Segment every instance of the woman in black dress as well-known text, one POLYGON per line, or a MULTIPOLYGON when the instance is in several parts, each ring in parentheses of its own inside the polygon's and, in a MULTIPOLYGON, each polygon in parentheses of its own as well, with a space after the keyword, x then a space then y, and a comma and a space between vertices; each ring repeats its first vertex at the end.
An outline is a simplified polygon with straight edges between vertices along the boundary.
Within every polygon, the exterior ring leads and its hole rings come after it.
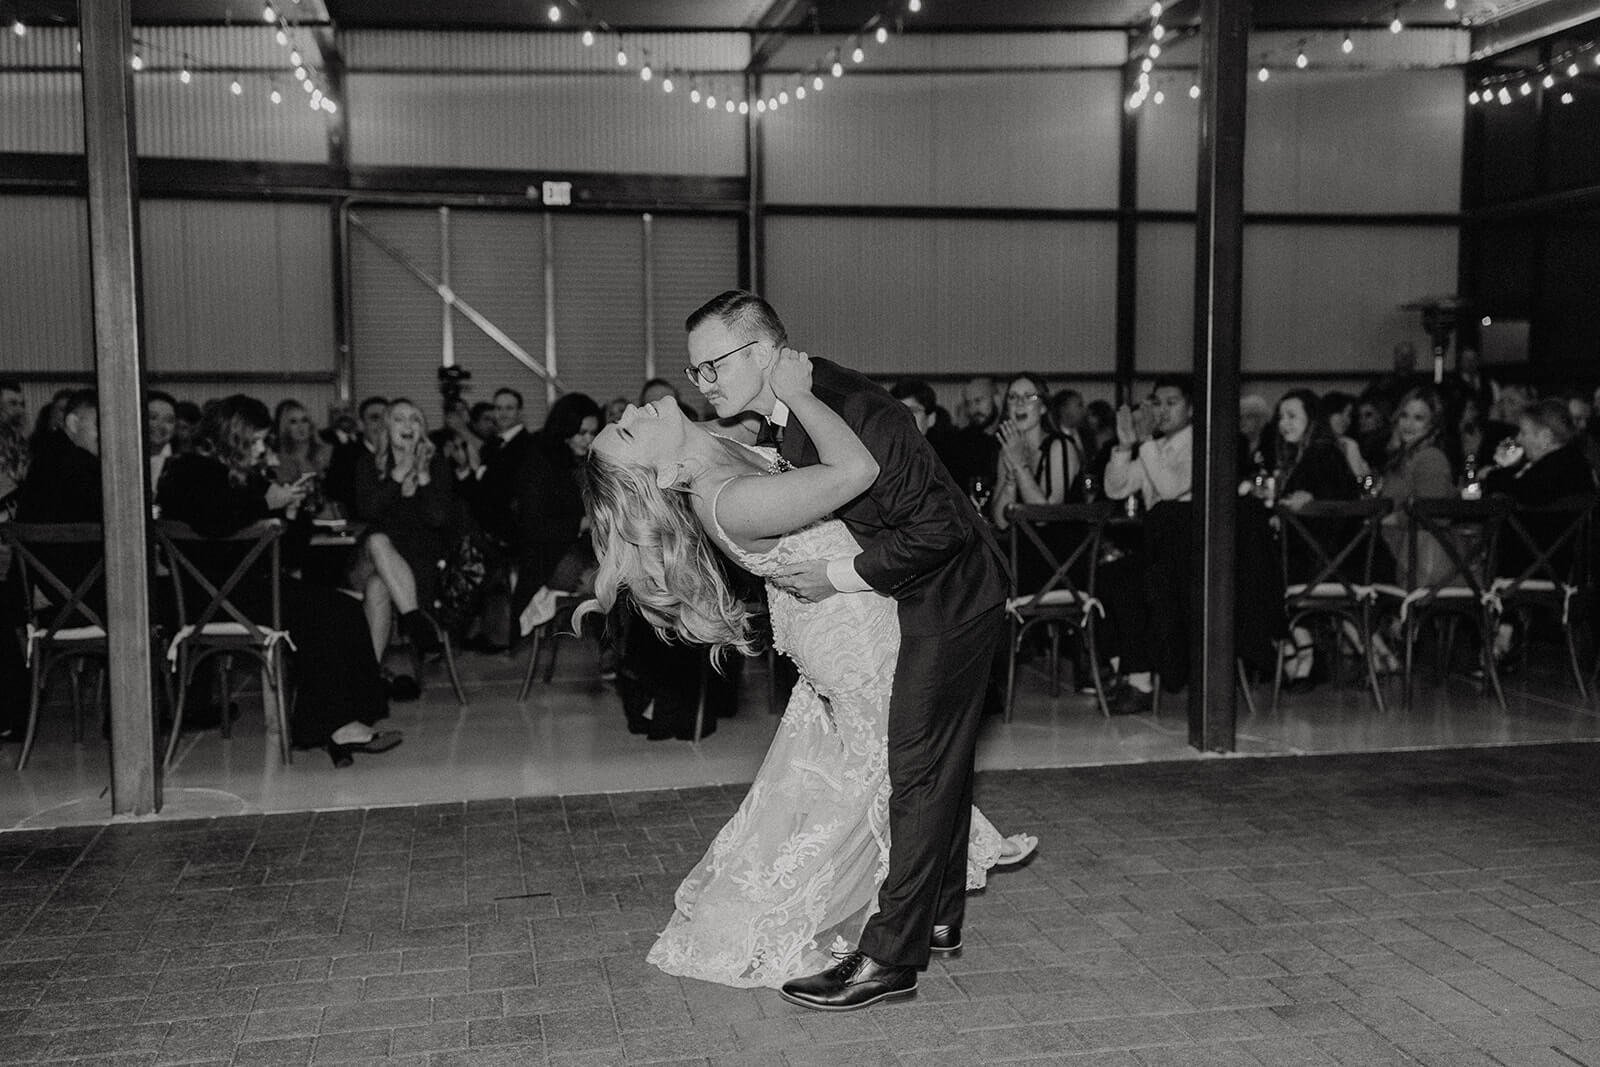
MULTIPOLYGON (((359 605, 338 591, 308 586, 285 576, 281 589, 282 620, 295 645, 289 677, 294 687, 292 739, 297 748, 326 747, 337 767, 349 766, 354 752, 385 752, 402 741, 399 731, 374 731, 373 724, 387 716, 387 699, 359 605)), ((171 459, 159 490, 162 517, 183 522, 205 537, 224 537, 270 517, 296 520, 308 487, 273 484, 260 472, 272 419, 262 402, 237 393, 207 407, 193 452, 171 459)), ((215 582, 225 579, 238 559, 239 543, 216 544, 216 552, 197 552, 194 562, 215 582)), ((260 581, 238 587, 232 601, 253 619, 267 617, 267 583, 260 581)))

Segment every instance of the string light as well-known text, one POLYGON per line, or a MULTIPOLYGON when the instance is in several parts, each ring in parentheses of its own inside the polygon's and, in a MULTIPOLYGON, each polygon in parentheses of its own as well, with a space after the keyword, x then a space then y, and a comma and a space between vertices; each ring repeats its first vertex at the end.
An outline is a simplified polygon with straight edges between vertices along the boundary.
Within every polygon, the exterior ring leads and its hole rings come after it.
POLYGON ((798 100, 802 100, 807 96, 807 91, 804 85, 800 83, 795 90, 795 98, 798 100))
POLYGON ((1160 0, 1156 0, 1150 7, 1150 17, 1153 19, 1159 19, 1164 11, 1163 5, 1160 0))
POLYGON ((243 90, 241 83, 236 79, 230 83, 230 91, 233 95, 238 96, 242 94, 243 90))
POLYGON ((1151 28, 1151 35, 1154 40, 1159 42, 1163 39, 1166 33, 1165 27, 1158 22, 1151 28))
POLYGON ((736 106, 733 100, 730 99, 725 102, 725 110, 729 113, 734 113, 736 110, 736 106))
POLYGON ((1164 92, 1160 90, 1156 90, 1153 95, 1153 102, 1158 105, 1164 103, 1165 97, 1164 92))
POLYGON ((886 43, 889 35, 887 29, 880 25, 875 32, 875 39, 879 45, 886 43))
POLYGON ((307 72, 303 66, 298 66, 293 70, 293 75, 297 81, 304 82, 308 80, 308 76, 307 72))
POLYGON ((1566 105, 1573 103, 1574 97, 1571 92, 1565 92, 1561 95, 1560 100, 1561 104, 1566 105))
POLYGON ((738 110, 741 115, 748 115, 750 108, 748 101, 739 101, 738 110))
POLYGON ((701 101, 702 95, 698 87, 692 87, 689 95, 691 102, 697 104, 701 101))
POLYGON ((1153 70, 1154 64, 1153 60, 1148 57, 1141 61, 1141 73, 1148 74, 1153 70))
POLYGON ((1457 7, 1457 0, 1444 0, 1444 6, 1447 11, 1455 11, 1457 7))
POLYGON ((639 74, 641 81, 648 82, 653 78, 653 72, 647 61, 641 68, 639 74))
POLYGON ((1344 54, 1351 54, 1354 49, 1354 43, 1349 34, 1346 34, 1341 44, 1341 49, 1344 54))
POLYGON ((27 25, 17 18, 12 24, 11 29, 13 34, 18 37, 25 37, 28 31, 27 25))
POLYGON ((922 9, 922 5, 921 0, 908 0, 908 10, 914 14, 919 13, 922 9))
POLYGON ((264 5, 262 12, 262 19, 264 23, 271 24, 277 23, 279 17, 276 9, 270 2, 264 5))
POLYGON ((547 11, 547 18, 552 23, 559 23, 562 17, 562 11, 558 5, 552 4, 547 11))
POLYGON ((758 114, 764 114, 767 110, 767 105, 765 99, 759 99, 756 104, 756 109, 758 114))
POLYGON ((628 57, 625 49, 619 46, 616 56, 616 62, 618 67, 625 67, 628 63, 628 57))
POLYGON ((269 99, 274 105, 281 104, 282 100, 282 96, 279 90, 275 86, 270 93, 269 99))
POLYGON ((843 64, 836 59, 833 63, 831 69, 831 73, 834 78, 842 77, 844 71, 843 64))
POLYGON ((179 73, 179 80, 181 84, 186 85, 190 84, 192 80, 192 75, 187 66, 186 60, 179 73))
POLYGON ((288 37, 287 33, 283 28, 279 28, 274 35, 276 43, 281 46, 287 45, 288 41, 288 37))
POLYGON ((851 59, 853 63, 859 64, 863 62, 865 57, 864 49, 857 43, 851 53, 851 59))
POLYGON ((813 82, 813 90, 820 92, 826 83, 820 74, 814 77, 813 82))
POLYGON ((136 51, 130 63, 131 67, 134 71, 143 71, 145 64, 143 57, 136 51))
POLYGON ((1542 82, 1543 87, 1547 89, 1553 88, 1555 84, 1555 79, 1553 75, 1547 74, 1542 82))
POLYGON ((1578 64, 1574 61, 1567 69, 1567 75, 1570 77, 1575 77, 1579 74, 1580 68, 1578 64))
POLYGON ((716 105, 716 99, 714 95, 706 95, 706 102, 708 109, 714 109, 716 105))
POLYGON ((669 76, 662 79, 662 88, 665 93, 672 93, 674 90, 674 83, 672 78, 669 76))
POLYGON ((1480 102, 1480 95, 1477 90, 1473 90, 1468 95, 1469 104, 1476 105, 1480 102))
POLYGON ((1400 15, 1398 6, 1389 25, 1389 29, 1392 34, 1400 34, 1404 28, 1400 15))
POLYGON ((324 96, 321 106, 323 110, 329 114, 335 114, 338 110, 336 102, 328 97, 324 96))
POLYGON ((1198 100, 1201 95, 1201 90, 1199 84, 1192 84, 1189 89, 1189 93, 1188 94, 1191 100, 1198 100))
POLYGON ((1264 83, 1268 81, 1270 77, 1270 72, 1267 66, 1264 65, 1259 68, 1257 75, 1258 81, 1264 83))
POLYGON ((1151 60, 1158 59, 1162 53, 1161 46, 1153 42, 1148 49, 1148 55, 1151 60))
POLYGON ((301 83, 301 84, 304 91, 309 94, 315 92, 315 87, 312 81, 308 78, 301 83))
POLYGON ((595 41, 595 36, 591 29, 585 29, 581 37, 582 42, 585 47, 592 47, 595 41))
POLYGON ((789 101, 789 95, 786 90, 781 90, 778 94, 778 101, 780 105, 786 105, 789 101))
POLYGON ((1512 98, 1508 90, 1504 86, 1500 90, 1498 98, 1500 103, 1503 105, 1508 105, 1512 102, 1512 98))
POLYGON ((1306 69, 1309 64, 1309 60, 1305 52, 1303 46, 1298 52, 1295 59, 1295 64, 1298 69, 1306 69))
POLYGON ((302 55, 296 50, 292 50, 289 57, 289 61, 292 67, 298 67, 302 66, 302 55))
POLYGON ((1530 83, 1524 81, 1519 88, 1520 95, 1526 96, 1530 95, 1532 91, 1532 87, 1530 83))

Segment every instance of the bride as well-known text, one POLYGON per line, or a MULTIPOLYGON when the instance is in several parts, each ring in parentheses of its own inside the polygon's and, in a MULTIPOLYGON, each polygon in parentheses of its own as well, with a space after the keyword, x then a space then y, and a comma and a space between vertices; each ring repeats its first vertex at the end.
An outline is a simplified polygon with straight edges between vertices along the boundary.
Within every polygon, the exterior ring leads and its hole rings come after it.
MULTIPOLYGON (((767 581, 774 641, 797 665, 800 677, 765 759, 740 807, 675 894, 676 912, 647 956, 667 973, 738 986, 773 986, 833 964, 830 952, 852 948, 871 914, 889 863, 887 715, 899 644, 895 601, 873 592, 843 594, 805 603, 767 581)), ((828 516, 873 485, 879 465, 841 417, 812 395, 808 356, 784 348, 771 377, 772 388, 817 445, 820 463, 795 470, 770 450, 745 445, 690 423, 671 400, 629 409, 593 441, 585 497, 599 557, 596 599, 608 611, 625 588, 637 610, 666 637, 752 655, 756 650, 749 611, 725 584, 717 551, 764 579, 791 562, 852 557, 861 550, 843 523, 828 516)), ((1004 839, 974 808, 968 855, 968 889, 983 886, 990 866, 1021 861, 1038 843, 1026 834, 1004 839)))

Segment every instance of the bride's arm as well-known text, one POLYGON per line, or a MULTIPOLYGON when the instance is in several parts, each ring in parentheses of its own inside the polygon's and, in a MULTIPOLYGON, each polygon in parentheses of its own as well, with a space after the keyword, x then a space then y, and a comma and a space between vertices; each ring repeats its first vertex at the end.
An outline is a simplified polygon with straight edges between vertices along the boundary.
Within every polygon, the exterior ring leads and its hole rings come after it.
POLYGON ((878 463, 849 425, 811 392, 811 362, 805 354, 786 348, 779 353, 771 378, 772 391, 804 428, 818 452, 818 464, 772 476, 739 478, 727 486, 718 500, 717 520, 729 535, 740 540, 758 540, 781 536, 829 515, 870 488, 880 472, 878 463))

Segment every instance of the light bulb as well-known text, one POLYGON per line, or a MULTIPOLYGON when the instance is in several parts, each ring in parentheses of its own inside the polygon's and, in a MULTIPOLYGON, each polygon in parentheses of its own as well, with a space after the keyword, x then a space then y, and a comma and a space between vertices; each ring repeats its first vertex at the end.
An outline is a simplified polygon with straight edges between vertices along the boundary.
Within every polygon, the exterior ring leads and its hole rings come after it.
POLYGON ((1565 92, 1560 96, 1560 101, 1564 106, 1572 103, 1574 99, 1572 92, 1565 92))
POLYGON ((242 84, 236 79, 230 83, 230 91, 232 94, 237 96, 242 94, 242 84))
POLYGON ((769 110, 776 111, 779 105, 778 100, 774 97, 767 100, 769 110))
POLYGON ((1158 1, 1151 4, 1150 11, 1150 17, 1153 19, 1159 19, 1163 12, 1164 8, 1162 3, 1158 1))
POLYGON ((1595 66, 1600 67, 1600 50, 1597 50, 1593 58, 1593 62, 1595 66))
POLYGON ((851 56, 852 62, 859 64, 864 61, 865 55, 864 49, 857 45, 852 51, 851 56))
POLYGON ((1566 73, 1570 77, 1576 77, 1578 74, 1580 69, 1578 64, 1574 62, 1568 66, 1566 73))
POLYGON ((716 105, 716 98, 712 95, 707 95, 706 102, 708 109, 714 109, 716 105))
POLYGON ((821 75, 816 75, 813 80, 813 89, 820 92, 822 90, 825 83, 821 75))
POLYGON ((619 67, 625 67, 629 61, 625 49, 619 47, 616 56, 616 62, 619 67))
POLYGON ((192 74, 186 67, 180 70, 179 77, 180 83, 186 85, 190 84, 192 80, 192 74))
POLYGON ((561 20, 562 14, 560 6, 553 4, 547 9, 547 18, 552 23, 557 23, 561 20))
POLYGON ((1165 99, 1164 92, 1158 89, 1153 95, 1153 102, 1158 105, 1163 104, 1165 99))
POLYGON ((1520 94, 1524 96, 1530 95, 1532 91, 1531 83, 1525 82, 1520 85, 1519 90, 1520 94))
POLYGON ((1499 92, 1498 98, 1500 103, 1504 106, 1512 103, 1512 98, 1508 90, 1503 86, 1499 92))
POLYGON ((1158 23, 1152 27, 1151 34, 1152 38, 1156 41, 1164 39, 1166 32, 1165 27, 1158 23))
POLYGON ((1476 105, 1480 102, 1480 95, 1477 90, 1473 90, 1468 95, 1469 104, 1476 105))
POLYGON ((789 103, 789 93, 785 90, 781 90, 778 95, 778 100, 780 104, 785 105, 789 103))
POLYGON ((757 100, 756 109, 758 114, 764 114, 767 110, 767 105, 765 99, 757 100))
POLYGON ((1270 77, 1270 71, 1264 64, 1258 71, 1257 75, 1258 81, 1264 83, 1268 81, 1270 77))
POLYGON ((1552 75, 1547 74, 1542 82, 1543 87, 1547 89, 1554 87, 1555 79, 1552 75))
POLYGON ((802 100, 807 96, 807 91, 804 85, 797 85, 794 95, 797 100, 802 100))
POLYGON ((1401 33, 1404 28, 1403 23, 1397 11, 1389 26, 1390 33, 1397 34, 1401 33))
POLYGON ((320 107, 321 102, 324 97, 320 90, 319 90, 312 93, 310 99, 311 104, 316 107, 320 107))
POLYGON ((701 100, 702 95, 700 91, 697 87, 692 87, 690 93, 691 102, 698 104, 701 100))
POLYGON ((281 104, 282 100, 282 95, 275 87, 270 94, 270 99, 273 104, 281 104))
POLYGON ((734 113, 736 110, 736 106, 733 100, 730 99, 725 102, 725 110, 729 113, 734 113))
POLYGON ((875 39, 880 45, 885 43, 888 38, 888 32, 885 27, 879 26, 875 33, 875 39))
POLYGON ((304 91, 309 94, 315 91, 314 83, 307 77, 301 84, 304 91))
POLYGON ((1153 60, 1148 57, 1141 61, 1141 72, 1146 74, 1150 73, 1153 69, 1154 64, 1153 60))
POLYGON ((283 46, 287 44, 288 38, 286 31, 280 28, 275 32, 275 40, 278 45, 283 46))
POLYGON ((642 81, 649 82, 653 76, 653 71, 649 65, 645 64, 640 70, 639 75, 642 81))
POLYGON ((132 58, 130 65, 134 71, 143 71, 145 64, 142 56, 136 53, 132 58))
POLYGON ((321 103, 322 109, 327 113, 332 114, 337 112, 337 104, 330 98, 324 97, 321 103))
POLYGON ((315 111, 320 109, 320 100, 314 99, 308 100, 308 109, 315 111))
POLYGON ((1202 94, 1198 84, 1192 84, 1188 94, 1191 100, 1198 100, 1202 94))
POLYGON ((920 12, 922 7, 921 0, 908 0, 908 10, 914 14, 920 12))
POLYGON ((750 108, 748 101, 739 101, 738 110, 741 115, 748 115, 750 108))
POLYGON ((1444 0, 1444 5, 1447 11, 1454 11, 1457 7, 1457 0, 1444 0))
POLYGON ((585 47, 590 47, 594 44, 595 36, 591 29, 585 29, 581 37, 582 42, 585 47))
POLYGON ((19 20, 13 22, 11 29, 14 35, 18 37, 25 37, 28 31, 26 24, 19 20))
POLYGON ((1161 45, 1153 42, 1149 47, 1148 54, 1151 59, 1158 59, 1162 53, 1161 45))
POLYGON ((308 76, 307 72, 303 66, 297 66, 293 73, 297 81, 303 82, 307 80, 308 76))
POLYGON ((297 67, 302 65, 302 55, 296 50, 292 50, 290 53, 289 60, 292 67, 297 67))
POLYGON ((1295 61, 1296 68, 1305 69, 1309 64, 1308 58, 1303 50, 1298 52, 1295 61))
POLYGON ((270 2, 263 6, 262 15, 263 22, 270 24, 277 22, 278 16, 276 9, 270 2))
POLYGON ((664 78, 662 82, 662 88, 665 93, 672 93, 674 90, 674 82, 670 76, 664 78))
POLYGON ((1128 101, 1128 106, 1130 110, 1136 110, 1142 105, 1143 97, 1138 94, 1134 94, 1128 101))
POLYGON ((831 68, 831 73, 833 77, 837 78, 841 77, 844 72, 843 64, 837 60, 835 60, 831 68))
POLYGON ((1354 48, 1354 44, 1352 38, 1347 34, 1343 39, 1341 45, 1341 49, 1344 54, 1349 54, 1353 52, 1354 48))

